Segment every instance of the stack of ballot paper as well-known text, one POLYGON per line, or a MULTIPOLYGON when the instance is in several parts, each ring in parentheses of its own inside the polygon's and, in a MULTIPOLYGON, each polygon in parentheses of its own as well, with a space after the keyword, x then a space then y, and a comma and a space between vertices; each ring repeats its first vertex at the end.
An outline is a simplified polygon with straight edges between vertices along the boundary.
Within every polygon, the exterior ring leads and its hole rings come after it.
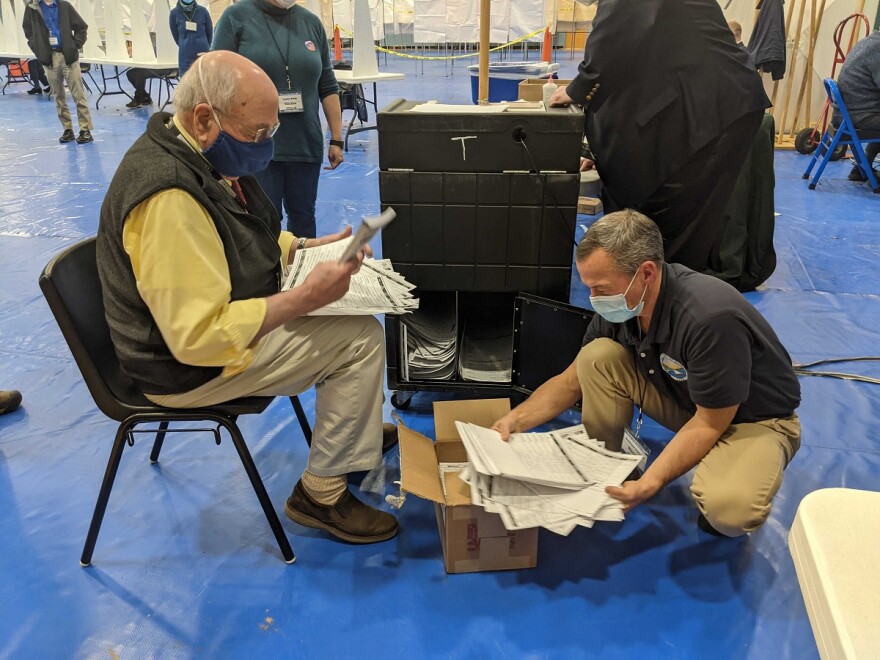
POLYGON ((496 431, 471 424, 456 422, 456 427, 467 452, 468 464, 459 476, 470 485, 472 502, 490 512, 498 513, 507 529, 514 530, 540 526, 566 536, 577 526, 592 527, 595 521, 623 521, 623 505, 610 497, 603 491, 607 485, 620 485, 640 462, 641 456, 610 451, 588 436, 583 426, 579 425, 551 432, 513 434, 506 443, 496 431))
MULTIPOLYGON (((349 291, 340 299, 310 313, 310 315, 350 315, 403 314, 418 308, 418 299, 414 298, 411 293, 415 286, 406 281, 404 277, 395 272, 390 260, 376 260, 368 257, 363 262, 359 272, 352 276, 349 291)), ((301 285, 318 263, 329 261, 339 261, 353 238, 349 238, 322 246, 297 250, 293 262, 290 267, 283 287, 284 291, 301 285)))
POLYGON ((404 353, 402 362, 404 380, 448 380, 454 378, 456 371, 456 344, 457 330, 455 298, 444 293, 426 292, 421 297, 422 304, 419 309, 401 320, 401 342, 404 353))

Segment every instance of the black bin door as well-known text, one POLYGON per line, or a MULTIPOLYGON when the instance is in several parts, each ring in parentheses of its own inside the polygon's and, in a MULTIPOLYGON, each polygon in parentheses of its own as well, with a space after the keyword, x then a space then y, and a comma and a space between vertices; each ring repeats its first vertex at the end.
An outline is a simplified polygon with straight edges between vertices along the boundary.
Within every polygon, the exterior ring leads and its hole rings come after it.
POLYGON ((517 390, 531 393, 549 379, 561 373, 573 362, 581 347, 584 335, 594 313, 578 307, 528 294, 520 294, 515 300, 514 332, 513 382, 517 390))

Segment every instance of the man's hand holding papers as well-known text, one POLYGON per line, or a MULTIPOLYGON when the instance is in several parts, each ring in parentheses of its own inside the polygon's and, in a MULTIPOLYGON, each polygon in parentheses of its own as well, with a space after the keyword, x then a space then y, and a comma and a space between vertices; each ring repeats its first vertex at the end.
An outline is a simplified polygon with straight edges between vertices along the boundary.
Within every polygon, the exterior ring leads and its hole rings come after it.
MULTIPOLYGON (((324 281, 320 278, 333 276, 336 269, 348 269, 351 273, 346 290, 341 293, 339 298, 311 312, 310 315, 349 315, 402 314, 418 308, 418 301, 410 293, 415 287, 394 271, 390 261, 367 258, 362 261, 358 270, 356 260, 340 263, 340 259, 346 252, 353 239, 349 237, 344 239, 316 247, 296 251, 283 287, 284 290, 324 281), (317 279, 313 282, 308 281, 314 274, 317 279)), ((341 287, 345 280, 341 278, 339 282, 341 287)))
POLYGON ((495 430, 458 422, 456 426, 468 455, 468 466, 461 478, 470 484, 472 500, 489 511, 499 513, 508 529, 519 529, 541 525, 559 534, 568 534, 576 525, 591 527, 596 520, 604 521, 623 520, 623 505, 605 493, 605 486, 619 486, 638 463, 642 457, 607 450, 589 436, 581 425, 546 433, 513 433, 506 443, 495 430))

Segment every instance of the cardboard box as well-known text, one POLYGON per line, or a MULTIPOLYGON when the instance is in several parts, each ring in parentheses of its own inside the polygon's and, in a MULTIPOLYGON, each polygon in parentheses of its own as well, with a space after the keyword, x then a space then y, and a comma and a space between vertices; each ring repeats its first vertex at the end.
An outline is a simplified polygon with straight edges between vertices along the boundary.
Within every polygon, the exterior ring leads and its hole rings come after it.
POLYGON ((603 207, 600 199, 586 196, 579 196, 577 213, 582 214, 594 215, 602 211, 603 207))
POLYGON ((401 487, 403 491, 434 502, 445 566, 448 573, 455 573, 532 568, 537 564, 538 529, 507 531, 499 516, 471 503, 470 487, 460 479, 457 472, 445 472, 441 479, 441 464, 466 462, 467 454, 454 425, 454 421, 464 421, 488 427, 510 410, 509 399, 434 402, 434 414, 436 442, 404 426, 399 425, 399 436, 401 471, 401 487))
MULTIPOLYGON (((519 83, 518 88, 518 98, 522 100, 531 101, 543 101, 543 87, 547 82, 548 78, 527 78, 519 83)), ((553 82, 558 86, 566 87, 571 81, 571 79, 554 79, 553 82)))

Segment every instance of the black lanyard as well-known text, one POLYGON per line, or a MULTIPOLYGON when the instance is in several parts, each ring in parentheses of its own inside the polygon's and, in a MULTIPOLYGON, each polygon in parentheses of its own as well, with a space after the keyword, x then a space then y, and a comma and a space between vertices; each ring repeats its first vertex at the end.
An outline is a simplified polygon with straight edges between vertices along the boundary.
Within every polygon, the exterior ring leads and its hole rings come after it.
POLYGON ((631 344, 633 355, 637 389, 639 394, 639 400, 637 404, 638 412, 634 433, 636 438, 639 438, 643 420, 643 412, 644 398, 646 394, 648 386, 648 380, 646 375, 644 379, 644 387, 641 386, 639 356, 641 351, 642 333, 638 318, 634 319, 638 329, 639 346, 631 344))
MULTIPOLYGON (((276 39, 270 23, 264 12, 263 14, 264 20, 266 23, 267 29, 279 53, 280 58, 284 65, 288 91, 292 91, 291 79, 289 69, 288 59, 282 51, 276 39)), ((287 46, 287 54, 289 57, 290 47, 290 39, 291 35, 290 26, 290 10, 288 10, 286 16, 287 46)))

